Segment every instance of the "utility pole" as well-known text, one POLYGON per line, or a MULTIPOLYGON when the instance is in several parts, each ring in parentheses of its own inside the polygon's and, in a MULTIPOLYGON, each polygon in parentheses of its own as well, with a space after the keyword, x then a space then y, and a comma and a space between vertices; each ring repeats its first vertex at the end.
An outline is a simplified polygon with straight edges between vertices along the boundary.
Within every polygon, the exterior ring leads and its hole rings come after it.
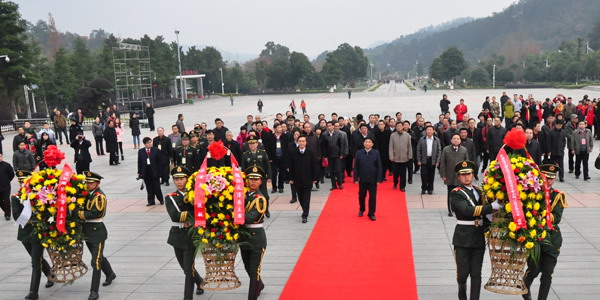
POLYGON ((179 39, 179 35, 180 31, 179 30, 175 30, 176 37, 177 41, 177 49, 178 63, 180 79, 181 93, 181 104, 185 103, 185 95, 186 93, 184 80, 182 76, 182 69, 180 52, 179 39))
POLYGON ((496 65, 493 65, 493 89, 495 89, 496 72, 496 65))

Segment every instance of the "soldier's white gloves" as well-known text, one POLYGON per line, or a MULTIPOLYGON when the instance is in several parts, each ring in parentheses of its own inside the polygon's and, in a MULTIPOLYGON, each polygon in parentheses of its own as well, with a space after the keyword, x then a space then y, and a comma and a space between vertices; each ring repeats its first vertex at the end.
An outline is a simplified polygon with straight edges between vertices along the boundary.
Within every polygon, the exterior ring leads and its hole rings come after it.
POLYGON ((498 202, 498 200, 497 200, 493 202, 492 205, 493 210, 500 210, 498 209, 502 208, 502 204, 501 206, 498 202))

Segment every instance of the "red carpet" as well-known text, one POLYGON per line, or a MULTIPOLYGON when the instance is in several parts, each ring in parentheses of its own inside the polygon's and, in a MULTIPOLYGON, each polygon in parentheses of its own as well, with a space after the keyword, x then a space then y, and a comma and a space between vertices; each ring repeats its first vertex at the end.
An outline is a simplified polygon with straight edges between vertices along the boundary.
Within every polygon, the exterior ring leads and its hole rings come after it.
MULTIPOLYGON (((358 186, 354 184, 344 184, 344 190, 333 190, 295 267, 279 299, 401 299, 405 300, 418 299, 412 251, 410 229, 405 194, 392 188, 391 179, 378 186, 376 221, 370 221, 365 210, 365 217, 358 218, 358 186)), ((328 183, 321 186, 327 187, 328 183)))

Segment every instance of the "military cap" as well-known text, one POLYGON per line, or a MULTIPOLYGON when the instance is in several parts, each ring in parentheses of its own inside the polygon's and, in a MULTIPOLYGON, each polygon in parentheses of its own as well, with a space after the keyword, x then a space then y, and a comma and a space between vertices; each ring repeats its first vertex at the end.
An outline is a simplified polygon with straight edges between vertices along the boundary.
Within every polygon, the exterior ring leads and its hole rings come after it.
POLYGON ((249 167, 245 170, 246 176, 247 178, 252 179, 261 179, 265 177, 265 173, 263 169, 260 167, 256 165, 254 165, 249 167))
POLYGON ((556 178, 556 174, 560 171, 560 167, 553 164, 544 164, 539 166, 541 173, 542 173, 548 178, 552 179, 556 178))
POLYGON ((187 168, 179 166, 174 168, 171 171, 171 176, 174 178, 188 177, 190 176, 190 172, 187 168))
POLYGON ((181 135, 181 139, 183 140, 187 139, 188 141, 190 138, 189 134, 187 132, 183 132, 181 135))
POLYGON ((198 133, 195 131, 190 131, 189 135, 190 139, 192 137, 198 137, 198 133))
POLYGON ((21 181, 25 179, 30 176, 31 176, 31 172, 27 171, 23 171, 19 170, 17 172, 16 170, 16 175, 19 181, 21 181))
POLYGON ((290 121, 295 121, 296 120, 294 116, 291 115, 286 118, 288 121, 292 120, 290 121))
POLYGON ((471 161, 465 160, 455 165, 455 173, 459 174, 467 174, 474 173, 477 168, 476 164, 475 163, 471 161))
POLYGON ((102 179, 104 178, 100 175, 94 172, 89 171, 85 171, 84 174, 86 177, 86 182, 100 182, 101 178, 102 179))
POLYGON ((247 142, 250 143, 254 143, 258 142, 258 138, 255 136, 249 136, 247 142))

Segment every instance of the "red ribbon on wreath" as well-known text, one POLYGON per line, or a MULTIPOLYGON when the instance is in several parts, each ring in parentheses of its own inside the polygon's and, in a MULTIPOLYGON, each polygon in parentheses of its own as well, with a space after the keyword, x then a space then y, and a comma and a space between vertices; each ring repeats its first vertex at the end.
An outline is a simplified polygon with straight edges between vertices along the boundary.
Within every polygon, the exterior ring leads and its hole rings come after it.
POLYGON ((501 148, 498 154, 496 159, 499 164, 504 176, 506 187, 507 192, 512 211, 513 220, 516 225, 516 230, 523 228, 527 228, 527 224, 525 218, 519 193, 517 185, 516 177, 512 168, 510 160, 504 148, 501 148))
POLYGON ((56 204, 57 212, 56 227, 59 232, 66 233, 66 225, 67 203, 67 199, 66 188, 67 184, 70 180, 73 174, 71 167, 66 163, 61 174, 58 184, 57 197, 58 198, 56 204))

